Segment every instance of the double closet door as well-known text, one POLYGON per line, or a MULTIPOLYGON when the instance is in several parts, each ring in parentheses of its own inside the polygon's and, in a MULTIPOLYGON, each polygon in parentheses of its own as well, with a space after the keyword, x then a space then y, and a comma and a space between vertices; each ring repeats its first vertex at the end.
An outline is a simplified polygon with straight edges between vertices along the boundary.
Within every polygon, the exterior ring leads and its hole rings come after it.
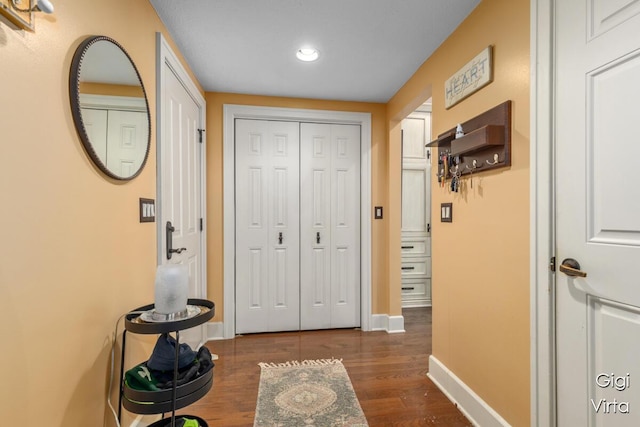
POLYGON ((360 126, 237 119, 235 124, 236 280, 236 333, 246 333, 353 327, 360 326, 360 126))

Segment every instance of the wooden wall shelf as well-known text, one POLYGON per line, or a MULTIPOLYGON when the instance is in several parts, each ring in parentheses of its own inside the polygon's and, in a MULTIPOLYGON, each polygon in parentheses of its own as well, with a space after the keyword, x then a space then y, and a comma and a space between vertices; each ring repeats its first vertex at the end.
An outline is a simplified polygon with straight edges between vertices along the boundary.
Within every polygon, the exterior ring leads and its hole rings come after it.
POLYGON ((494 125, 487 125, 466 134, 460 138, 451 141, 451 156, 460 156, 475 153, 491 147, 495 148, 504 146, 504 126, 494 125))
MULTIPOLYGON (((454 158, 457 169, 453 166, 453 171, 458 171, 460 175, 482 172, 511 165, 511 101, 509 100, 461 124, 465 135, 459 138, 455 138, 455 127, 439 135, 437 139, 426 145, 430 147, 437 147, 438 151, 437 159, 441 159, 444 155, 454 158)), ((451 174, 444 179, 452 178, 451 174)), ((438 172, 442 169, 438 164, 438 172)), ((450 168, 446 168, 451 173, 450 168)))

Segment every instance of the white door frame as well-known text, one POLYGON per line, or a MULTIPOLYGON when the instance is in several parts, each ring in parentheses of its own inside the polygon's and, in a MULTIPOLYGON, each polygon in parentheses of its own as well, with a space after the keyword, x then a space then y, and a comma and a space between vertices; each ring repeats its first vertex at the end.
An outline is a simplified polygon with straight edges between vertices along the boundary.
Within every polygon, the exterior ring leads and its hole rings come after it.
MULTIPOLYGON (((156 35, 156 147, 156 184, 156 199, 157 259, 158 265, 162 264, 165 255, 164 248, 164 225, 161 220, 161 205, 160 201, 161 195, 162 157, 161 143, 163 136, 163 122, 165 98, 163 89, 166 81, 166 64, 173 72, 197 106, 199 111, 199 119, 202 129, 206 129, 206 103, 203 96, 161 33, 159 31, 156 35)), ((204 300, 207 296, 207 259, 206 240, 207 228, 206 221, 203 221, 203 229, 200 234, 200 266, 201 280, 199 292, 204 300)), ((200 212, 201 218, 206 219, 206 132, 203 131, 202 155, 200 161, 200 212)))
POLYGON ((361 330, 366 331, 371 330, 371 178, 371 113, 365 113, 267 107, 224 104, 223 110, 223 170, 224 194, 223 198, 224 212, 224 313, 224 339, 235 337, 235 203, 234 196, 235 178, 234 174, 235 156, 235 146, 234 123, 237 118, 252 119, 353 124, 361 125, 361 306, 361 330))
POLYGON ((530 118, 531 122, 530 147, 530 305, 531 319, 530 323, 531 361, 531 426, 556 426, 556 417, 555 316, 555 276, 549 267, 551 258, 555 255, 555 200, 554 145, 554 89, 553 78, 554 54, 554 0, 531 0, 531 35, 530 118))

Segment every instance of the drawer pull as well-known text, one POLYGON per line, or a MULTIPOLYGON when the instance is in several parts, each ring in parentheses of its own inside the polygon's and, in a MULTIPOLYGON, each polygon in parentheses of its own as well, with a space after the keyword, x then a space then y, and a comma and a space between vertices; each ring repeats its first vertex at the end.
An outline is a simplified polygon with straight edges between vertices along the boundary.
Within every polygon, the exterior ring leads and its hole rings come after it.
POLYGON ((410 246, 402 246, 401 249, 414 249, 414 246, 412 245, 410 246))
POLYGON ((413 290, 416 288, 412 287, 402 287, 402 290, 405 291, 413 290))
POLYGON ((404 266, 400 268, 403 270, 413 270, 416 268, 413 266, 408 266, 404 267, 404 266))

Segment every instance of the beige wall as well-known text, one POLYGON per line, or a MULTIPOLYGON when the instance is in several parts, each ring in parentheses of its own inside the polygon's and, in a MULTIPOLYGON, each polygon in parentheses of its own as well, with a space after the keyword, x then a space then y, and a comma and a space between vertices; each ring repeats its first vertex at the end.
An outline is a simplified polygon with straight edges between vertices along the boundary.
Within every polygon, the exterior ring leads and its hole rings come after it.
MULTIPOLYGON (((102 425, 109 368, 110 341, 117 318, 132 308, 152 302, 156 244, 155 225, 138 223, 138 197, 155 198, 155 32, 165 30, 148 2, 66 0, 56 4, 54 16, 37 15, 37 33, 17 32, 0 21, 0 142, 2 147, 0 177, 2 244, 0 248, 0 311, 5 319, 0 330, 5 341, 0 356, 3 376, 0 403, 3 424, 33 426, 102 425), (152 118, 152 143, 149 161, 141 175, 127 184, 108 180, 91 164, 74 129, 68 102, 68 74, 73 52, 82 39, 91 34, 108 35, 123 45, 136 63, 147 90, 152 118)), ((448 200, 454 202, 454 224, 433 223, 434 323, 433 353, 513 425, 528 425, 529 408, 528 197, 529 104, 529 16, 527 0, 485 0, 387 105, 207 93, 208 159, 207 181, 209 298, 218 304, 217 320, 222 320, 222 107, 224 103, 365 112, 372 112, 372 204, 385 206, 385 220, 372 221, 373 313, 400 314, 400 180, 399 121, 433 93, 433 131, 435 135, 505 100, 514 100, 513 163, 510 169, 479 175, 473 190, 455 196, 434 186, 433 207, 448 200), (496 81, 448 111, 443 108, 443 81, 488 44, 495 45, 496 81)), ((130 334, 131 362, 139 361, 151 342, 130 334)))
MULTIPOLYGON (((0 310, 2 314, 0 364, 2 383, 0 390, 1 425, 42 426, 102 426, 105 415, 110 343, 117 319, 131 309, 152 302, 156 257, 155 224, 138 222, 138 197, 156 198, 155 125, 155 33, 164 29, 148 1, 102 0, 66 0, 55 3, 55 15, 36 14, 36 33, 17 31, 0 21, 0 236, 0 310), (110 36, 123 45, 137 65, 148 94, 152 120, 151 150, 148 162, 142 174, 131 182, 121 183, 105 178, 90 162, 75 131, 69 105, 68 79, 72 56, 81 39, 94 34, 110 36)), ((149 341, 130 334, 130 362, 140 362, 149 341)))
MULTIPOLYGON (((512 149, 512 167, 474 175, 474 187, 467 186, 462 192, 455 194, 437 186, 437 180, 432 181, 433 248, 433 354, 513 426, 529 425, 529 361, 529 93, 529 0, 484 0, 455 32, 388 103, 390 126, 415 108, 432 93, 433 99, 433 134, 437 135, 509 99, 513 100, 512 149), (444 81, 489 44, 494 46, 495 81, 447 111, 444 107, 444 81), (453 223, 439 223, 439 205, 444 202, 453 202, 453 223)), ((399 151, 398 133, 390 133, 391 151, 399 151)), ((390 170, 390 182, 397 186, 399 170, 390 170)), ((390 285, 399 288, 399 275, 390 285)), ((392 207, 400 206, 390 201, 392 207)))
MULTIPOLYGON (((80 83, 79 88, 79 92, 82 94, 108 95, 115 96, 142 97, 145 95, 144 94, 140 86, 121 85, 97 83, 80 83)), ((146 91, 153 90, 153 88, 145 88, 146 91)))
MULTIPOLYGON (((223 184, 223 105, 228 104, 326 110, 371 113, 372 121, 371 137, 372 187, 372 202, 371 213, 376 205, 386 205, 387 196, 386 191, 386 128, 385 124, 386 108, 384 104, 332 101, 245 95, 222 93, 206 93, 207 113, 207 218, 209 226, 208 241, 208 297, 216 302, 216 316, 213 321, 222 321, 223 317, 223 184)), ((387 251, 386 238, 387 230, 385 220, 373 220, 372 225, 372 309, 374 313, 389 313, 389 290, 386 279, 387 275, 386 262, 387 251)))

